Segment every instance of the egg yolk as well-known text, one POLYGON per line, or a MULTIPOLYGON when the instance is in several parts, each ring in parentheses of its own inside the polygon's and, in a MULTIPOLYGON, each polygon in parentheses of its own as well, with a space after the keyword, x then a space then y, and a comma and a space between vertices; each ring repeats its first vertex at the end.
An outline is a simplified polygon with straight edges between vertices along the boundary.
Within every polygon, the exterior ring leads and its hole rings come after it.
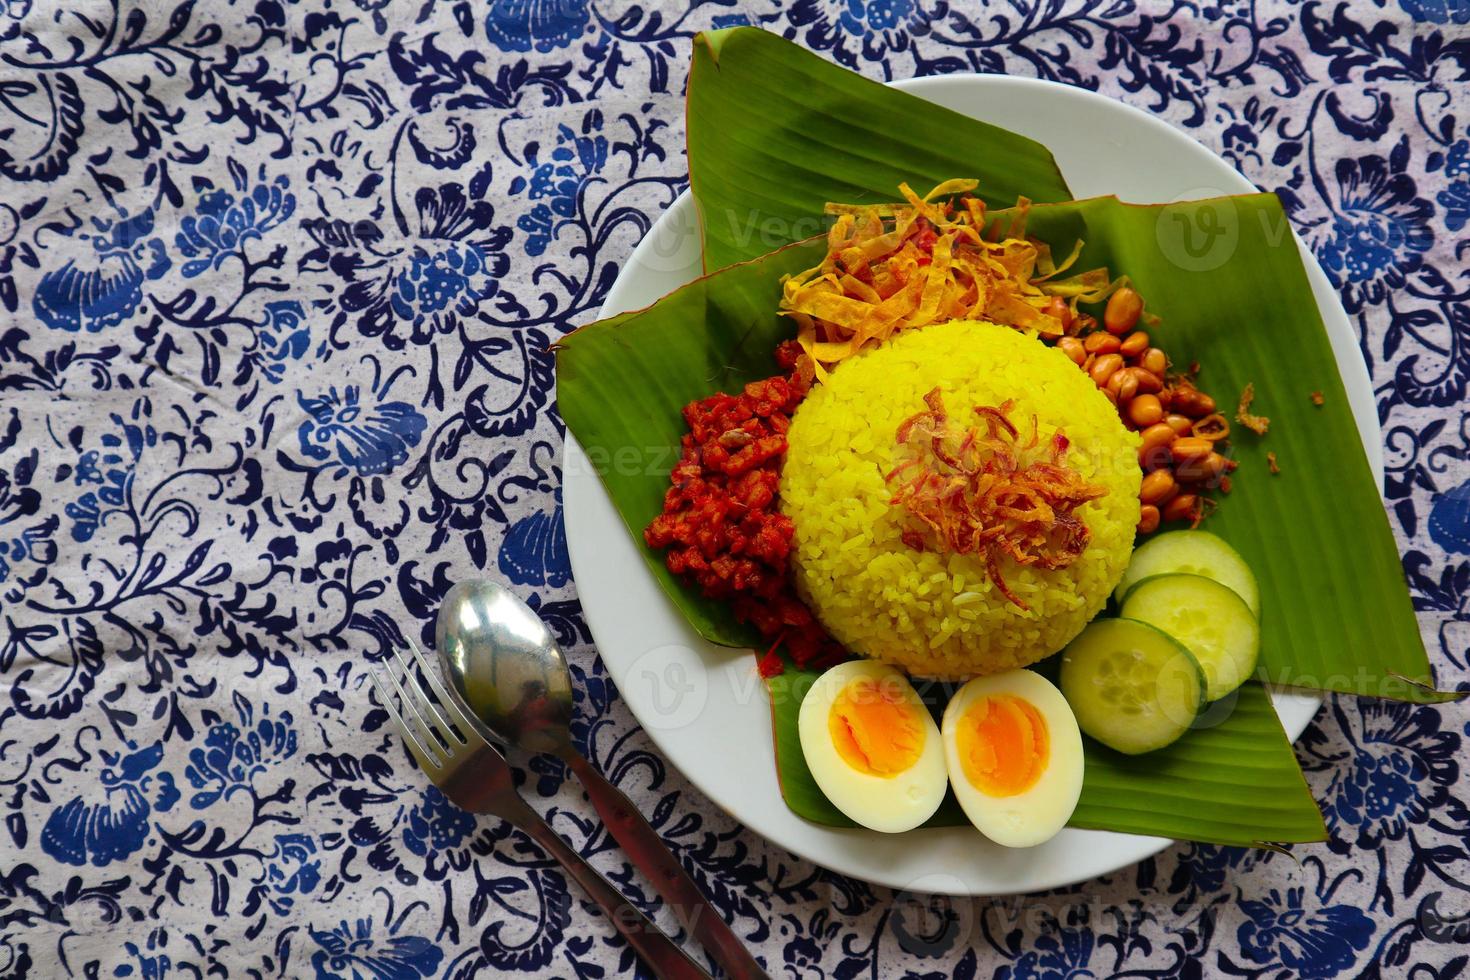
POLYGON ((1047 767, 1049 756, 1048 732, 1045 719, 1030 702, 1012 695, 993 695, 979 699, 967 709, 956 731, 957 746, 965 776, 970 783, 988 796, 997 797, 1013 796, 1025 791, 1035 784, 1047 767))
POLYGON ((882 683, 869 678, 860 678, 846 685, 835 697, 828 718, 830 737, 841 758, 852 768, 860 772, 881 777, 891 777, 909 769, 919 760, 927 734, 916 709, 897 685, 882 683))

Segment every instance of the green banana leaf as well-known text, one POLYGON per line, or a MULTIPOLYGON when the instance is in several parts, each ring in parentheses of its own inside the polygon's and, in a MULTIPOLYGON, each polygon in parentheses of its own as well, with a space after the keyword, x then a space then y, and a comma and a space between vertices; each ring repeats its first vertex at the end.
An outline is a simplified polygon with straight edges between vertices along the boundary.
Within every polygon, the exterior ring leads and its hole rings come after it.
MULTIPOLYGON (((1033 207, 1027 229, 1064 255, 1079 238, 1086 243, 1077 269, 1103 265, 1130 275, 1162 323, 1152 331, 1175 358, 1202 364, 1201 385, 1228 405, 1249 380, 1257 389, 1256 411, 1273 419, 1265 438, 1235 427, 1235 488, 1206 525, 1240 550, 1260 580, 1263 606, 1261 678, 1272 683, 1422 701, 1454 697, 1436 693, 1394 543, 1286 217, 1274 195, 1247 196, 1143 207, 1106 198, 1033 207), (1272 476, 1264 456, 1276 451, 1282 473, 1272 476)), ((642 311, 617 316, 576 331, 557 346, 558 396, 562 417, 591 458, 631 534, 641 542, 641 530, 658 512, 683 426, 680 410, 689 401, 774 373, 771 351, 791 330, 776 313, 780 278, 818 262, 824 242, 799 243, 699 279, 642 311)), ((1249 684, 1220 726, 1193 732, 1164 752, 1129 760, 1092 744, 1078 826, 1237 844, 1319 839, 1323 828, 1260 685, 1249 684)), ((794 811, 817 822, 843 823, 812 782, 793 737, 798 702, 785 692, 802 677, 793 669, 771 683, 782 790, 794 811)), ((755 646, 754 632, 733 621, 724 603, 707 601, 668 575, 658 554, 642 547, 648 566, 699 633, 718 644, 755 646)), ((952 803, 936 819, 958 821, 952 803)))
POLYGON ((695 38, 687 95, 687 137, 691 187, 701 213, 705 270, 717 269, 821 232, 825 202, 894 201, 898 182, 907 180, 919 194, 958 174, 980 179, 979 192, 991 208, 1010 207, 1023 195, 1037 201, 1067 201, 1072 197, 1050 152, 1041 144, 859 76, 770 33, 749 26, 702 33, 695 38))
MULTIPOLYGON (((1084 736, 1085 773, 1082 794, 1069 826, 1127 832, 1242 846, 1324 840, 1326 828, 1263 686, 1252 681, 1203 718, 1208 723, 1224 715, 1223 723, 1197 729, 1168 748, 1141 756, 1122 755, 1084 736)), ((801 697, 819 675, 787 665, 786 672, 769 680, 778 775, 785 803, 799 816, 821 825, 855 827, 820 791, 801 751, 797 723, 801 697)), ((969 823, 951 791, 926 826, 963 826, 969 823)), ((916 689, 936 713, 942 709, 946 687, 919 683, 916 689)))
POLYGON ((814 265, 824 252, 824 244, 811 241, 780 250, 753 262, 736 265, 688 284, 647 309, 612 317, 576 330, 555 346, 559 412, 596 468, 630 533, 637 539, 648 567, 697 632, 714 643, 733 646, 758 646, 759 632, 734 620, 727 603, 705 600, 669 574, 661 555, 643 545, 642 530, 659 513, 685 428, 682 407, 717 391, 737 392, 745 383, 777 374, 772 351, 791 331, 774 313, 780 277, 814 265))
MULTIPOLYGON (((1228 415, 1245 383, 1255 383, 1255 411, 1273 419, 1266 437, 1233 427, 1234 489, 1205 525, 1237 547, 1256 574, 1266 601, 1262 617, 1261 678, 1275 684, 1432 703, 1456 696, 1436 692, 1395 544, 1288 222, 1275 195, 1248 195, 1168 205, 1130 205, 1108 198, 1033 207, 1027 230, 1065 255, 1079 238, 1086 243, 1076 269, 1104 266, 1129 275, 1163 323, 1153 331, 1158 343, 1181 362, 1199 361, 1201 387, 1215 395, 1228 415), (1276 453, 1281 473, 1270 474, 1266 452, 1276 453), (1325 397, 1320 408, 1310 400, 1314 390, 1325 397)), ((688 401, 774 373, 770 352, 791 330, 776 313, 780 277, 817 263, 824 243, 811 240, 697 280, 649 308, 584 327, 563 340, 557 360, 562 417, 596 462, 619 449, 664 457, 663 465, 600 467, 608 491, 635 536, 659 512, 674 448, 684 430, 680 409, 688 401)), ((754 633, 734 623, 723 603, 704 600, 668 575, 658 555, 644 549, 650 567, 702 636, 720 644, 755 645, 754 633)))

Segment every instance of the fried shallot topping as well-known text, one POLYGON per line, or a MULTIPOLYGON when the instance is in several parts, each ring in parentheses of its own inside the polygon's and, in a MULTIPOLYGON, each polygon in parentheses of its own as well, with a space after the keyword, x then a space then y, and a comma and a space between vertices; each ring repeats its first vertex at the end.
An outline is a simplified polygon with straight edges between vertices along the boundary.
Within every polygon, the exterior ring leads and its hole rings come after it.
POLYGON ((894 490, 890 503, 904 507, 915 525, 904 532, 902 541, 910 547, 984 556, 989 577, 1006 598, 1024 611, 1030 607, 1003 580, 1000 561, 1007 556, 1019 565, 1053 569, 1066 568, 1083 554, 1092 533, 1076 512, 1079 507, 1106 494, 1105 487, 1089 483, 1063 462, 1070 442, 1060 429, 1043 446, 1035 416, 1025 438, 1008 417, 1014 402, 974 408, 978 423, 968 426, 947 414, 938 387, 924 396, 927 409, 908 418, 897 428, 896 441, 903 449, 903 459, 885 478, 894 490))
POLYGON ((1248 382, 1242 392, 1239 401, 1235 417, 1237 422, 1259 435, 1265 435, 1268 430, 1270 422, 1269 418, 1252 414, 1248 412, 1255 397, 1254 384, 1248 382))
POLYGON ((891 204, 827 204, 827 213, 835 216, 822 264, 784 279, 781 311, 798 325, 798 340, 819 381, 838 363, 866 348, 876 347, 897 331, 958 319, 982 319, 1051 337, 1073 332, 1081 322, 1077 302, 1102 302, 1127 281, 1111 281, 1106 267, 1058 279, 1080 254, 1080 240, 1069 256, 1057 262, 1046 244, 1025 234, 1029 200, 1000 215, 988 215, 983 200, 973 195, 975 180, 957 179, 943 182, 921 197, 906 184, 898 186, 905 201, 891 204))

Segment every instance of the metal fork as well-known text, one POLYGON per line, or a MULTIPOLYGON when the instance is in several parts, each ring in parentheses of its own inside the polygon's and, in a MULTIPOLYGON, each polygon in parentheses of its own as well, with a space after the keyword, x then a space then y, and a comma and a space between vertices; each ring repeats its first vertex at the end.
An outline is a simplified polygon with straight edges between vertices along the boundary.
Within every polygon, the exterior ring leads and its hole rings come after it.
POLYGON ((488 743, 414 643, 409 641, 409 655, 395 649, 395 659, 402 672, 402 681, 385 659, 381 670, 371 670, 368 675, 411 754, 445 796, 466 811, 499 816, 536 841, 600 905, 618 931, 662 980, 711 980, 710 976, 568 845, 515 791, 510 766, 499 752, 488 743), (401 707, 394 707, 394 694, 401 707))

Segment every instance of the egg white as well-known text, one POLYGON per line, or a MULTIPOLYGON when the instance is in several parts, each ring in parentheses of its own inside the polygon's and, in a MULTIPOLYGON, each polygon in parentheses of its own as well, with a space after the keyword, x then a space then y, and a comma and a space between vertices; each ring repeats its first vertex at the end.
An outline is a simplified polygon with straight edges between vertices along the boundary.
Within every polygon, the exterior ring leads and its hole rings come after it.
POLYGON ((899 833, 922 825, 937 809, 945 796, 947 777, 944 748, 938 727, 904 675, 892 667, 873 661, 857 660, 835 666, 818 678, 804 698, 799 712, 798 729, 802 750, 815 781, 830 801, 845 815, 862 826, 885 833, 899 833), (887 691, 890 685, 900 685, 925 730, 924 744, 914 766, 888 777, 856 771, 844 760, 830 738, 829 715, 836 697, 847 685, 862 677, 882 683, 887 691))
POLYGON ((1030 847, 1044 842, 1056 835, 1069 820, 1076 807, 1083 782, 1084 762, 1080 731, 1070 707, 1059 690, 1046 679, 1029 670, 1014 670, 969 681, 953 696, 942 718, 943 741, 950 780, 963 811, 979 831, 995 843, 1010 847, 1030 847), (982 697, 1011 694, 1032 704, 1044 720, 1048 730, 1049 755, 1045 769, 1034 785, 1017 795, 1002 797, 988 795, 966 779, 957 743, 957 726, 971 706, 982 697))

